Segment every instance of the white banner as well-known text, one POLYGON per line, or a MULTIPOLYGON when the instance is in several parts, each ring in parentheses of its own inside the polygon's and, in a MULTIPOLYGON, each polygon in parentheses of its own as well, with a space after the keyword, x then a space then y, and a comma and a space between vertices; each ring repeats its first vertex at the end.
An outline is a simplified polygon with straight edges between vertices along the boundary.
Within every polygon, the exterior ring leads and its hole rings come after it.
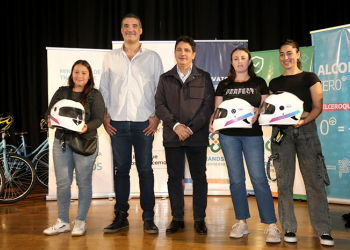
MULTIPOLYGON (((69 77, 72 65, 78 60, 80 59, 88 61, 92 68, 94 80, 96 85, 95 88, 99 88, 102 64, 105 53, 110 50, 73 49, 69 48, 53 48, 47 47, 48 65, 48 100, 50 101, 53 95, 59 87, 67 85, 67 78, 69 77)), ((98 130, 99 142, 99 153, 94 166, 93 177, 93 198, 97 198, 114 197, 114 189, 112 167, 112 155, 110 138, 104 129, 102 125, 98 130)), ((49 177, 49 188, 47 197, 47 200, 55 200, 57 196, 56 189, 56 180, 54 170, 52 155, 52 146, 54 138, 54 134, 55 130, 50 130, 49 142, 50 144, 49 177)), ((78 191, 74 175, 74 178, 71 189, 72 197, 74 199, 78 198, 78 191)))

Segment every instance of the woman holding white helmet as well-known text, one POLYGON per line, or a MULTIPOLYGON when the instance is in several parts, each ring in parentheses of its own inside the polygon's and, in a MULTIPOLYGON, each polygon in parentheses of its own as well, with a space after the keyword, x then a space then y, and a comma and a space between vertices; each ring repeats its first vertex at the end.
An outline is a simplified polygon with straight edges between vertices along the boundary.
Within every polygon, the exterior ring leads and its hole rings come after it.
POLYGON ((72 236, 81 236, 85 234, 86 230, 86 218, 90 205, 92 197, 92 176, 93 168, 98 152, 98 147, 87 155, 73 152, 68 144, 75 131, 80 134, 82 138, 89 139, 97 137, 97 128, 101 126, 105 107, 103 98, 99 91, 94 88, 94 81, 91 67, 87 61, 83 60, 77 60, 72 67, 71 73, 68 79, 68 86, 60 87, 56 92, 52 98, 45 117, 48 117, 48 127, 52 129, 56 127, 55 137, 52 150, 53 156, 57 187, 58 219, 54 225, 44 230, 43 233, 47 235, 53 235, 70 231, 69 214, 69 209, 71 198, 71 184, 73 180, 73 171, 75 170, 75 176, 77 185, 79 189, 79 195, 78 214, 74 222, 74 227, 72 232, 72 236))
MULTIPOLYGON (((220 130, 219 141, 225 157, 229 175, 231 196, 236 216, 236 219, 240 221, 233 225, 230 235, 233 238, 240 238, 249 233, 248 226, 246 219, 250 218, 245 182, 245 173, 242 152, 244 156, 257 201, 261 222, 269 225, 264 232, 267 233, 266 242, 272 243, 276 243, 280 242, 280 233, 275 223, 277 222, 272 195, 265 173, 264 156, 264 143, 262 137, 263 133, 261 127, 256 121, 259 111, 259 106, 267 97, 269 93, 265 80, 255 75, 254 67, 249 50, 243 47, 237 47, 231 54, 231 62, 230 71, 227 79, 220 82, 216 91, 215 104, 216 110, 220 105, 220 109, 226 106, 221 104, 231 102, 230 98, 235 100, 239 98, 249 102, 254 108, 254 114, 251 119, 252 127, 247 129, 243 122, 248 123, 248 119, 241 120, 237 117, 232 119, 224 124, 228 124, 239 120, 244 125, 231 128, 220 130)), ((243 110, 243 102, 237 107, 227 111, 227 117, 232 116, 232 113, 238 113, 238 110, 243 110)), ((217 133, 214 128, 211 122, 210 129, 210 133, 217 133)), ((241 117, 248 117, 251 112, 248 112, 246 116, 243 112, 241 117)))
POLYGON ((303 107, 303 112, 299 121, 293 125, 273 126, 272 139, 277 135, 282 133, 284 138, 279 143, 275 142, 271 143, 272 154, 277 159, 274 159, 274 166, 276 171, 278 190, 278 204, 279 216, 282 226, 283 231, 285 232, 284 239, 287 242, 297 242, 297 238, 295 234, 297 230, 297 223, 294 212, 293 197, 293 189, 295 173, 295 160, 297 155, 300 169, 305 185, 308 203, 309 215, 315 234, 319 236, 321 244, 332 246, 334 243, 331 233, 332 227, 330 218, 325 185, 329 185, 329 181, 315 122, 315 119, 321 114, 322 110, 323 99, 322 86, 319 79, 316 74, 309 72, 303 72, 301 69, 299 45, 293 40, 286 40, 280 48, 280 63, 285 68, 284 74, 270 81, 269 88, 271 93, 285 91, 295 95, 304 102, 303 107))

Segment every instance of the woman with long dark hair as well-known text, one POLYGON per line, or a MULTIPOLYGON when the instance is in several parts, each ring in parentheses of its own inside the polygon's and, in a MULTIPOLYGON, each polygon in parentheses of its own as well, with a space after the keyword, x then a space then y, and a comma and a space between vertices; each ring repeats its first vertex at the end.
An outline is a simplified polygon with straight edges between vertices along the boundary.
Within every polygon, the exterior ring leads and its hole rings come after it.
POLYGON ((297 242, 296 232, 297 230, 297 223, 294 212, 293 197, 293 189, 295 173, 296 155, 298 158, 299 166, 304 182, 306 190, 310 220, 315 232, 320 238, 320 244, 332 246, 334 243, 331 233, 332 227, 330 217, 325 184, 329 186, 329 181, 327 172, 317 131, 315 120, 322 112, 323 99, 322 86, 320 81, 315 73, 301 71, 300 52, 298 44, 294 41, 289 39, 284 42, 280 48, 280 63, 285 69, 284 74, 270 81, 269 88, 271 93, 285 91, 295 95, 304 102, 304 110, 298 123, 294 125, 280 126, 273 126, 272 135, 273 139, 281 129, 284 133, 284 138, 280 144, 273 142, 271 143, 272 155, 277 156, 274 160, 274 166, 276 171, 278 191, 278 204, 279 216, 283 231, 285 232, 284 239, 287 242, 297 242))
MULTIPOLYGON (((268 225, 265 231, 266 236, 266 242, 272 243, 276 243, 280 242, 280 234, 276 224, 277 221, 271 192, 265 172, 264 157, 264 144, 262 136, 263 134, 261 127, 256 120, 259 113, 259 106, 267 97, 269 93, 265 80, 255 75, 254 67, 249 50, 243 47, 237 47, 231 54, 231 62, 230 71, 227 79, 220 82, 216 90, 215 109, 224 101, 236 98, 240 98, 250 103, 254 107, 254 115, 252 119, 252 128, 232 128, 220 130, 219 139, 222 150, 225 157, 229 175, 231 196, 235 212, 236 218, 239 221, 233 225, 230 235, 233 238, 240 238, 249 233, 248 226, 246 220, 250 217, 245 182, 245 173, 242 154, 243 152, 249 174, 254 190, 258 206, 261 222, 268 225)), ((210 133, 218 133, 216 132, 210 124, 210 133)))
MULTIPOLYGON (((74 222, 74 227, 72 232, 72 236, 81 236, 85 234, 86 230, 86 219, 92 197, 92 176, 93 168, 98 152, 98 146, 95 152, 87 156, 73 152, 68 145, 70 139, 72 135, 65 130, 57 128, 55 133, 55 137, 52 150, 53 156, 57 187, 58 219, 54 225, 46 229, 43 233, 47 235, 53 235, 70 231, 69 214, 69 209, 71 198, 71 186, 73 179, 73 172, 75 169, 75 176, 77 185, 79 189, 79 195, 78 214, 74 222)), ((52 98, 49 106, 45 115, 48 119, 48 127, 52 129, 56 127, 51 125, 50 112, 56 103, 64 99, 69 99, 81 103, 85 110, 85 124, 81 131, 77 131, 84 138, 90 138, 97 137, 97 129, 102 124, 105 104, 102 96, 98 90, 94 88, 95 85, 91 67, 87 61, 83 60, 77 60, 72 67, 71 73, 68 79, 68 86, 60 87, 56 92, 52 98)))

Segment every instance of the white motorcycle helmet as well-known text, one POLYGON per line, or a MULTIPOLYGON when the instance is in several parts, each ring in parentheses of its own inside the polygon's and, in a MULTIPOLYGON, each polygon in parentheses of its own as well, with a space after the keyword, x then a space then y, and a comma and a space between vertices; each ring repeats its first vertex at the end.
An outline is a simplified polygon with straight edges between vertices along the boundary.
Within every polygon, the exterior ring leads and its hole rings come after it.
POLYGON ((267 97, 262 105, 260 112, 259 123, 261 125, 294 125, 299 121, 301 116, 303 112, 303 102, 295 95, 288 92, 277 92, 267 97))
POLYGON ((227 100, 221 103, 216 110, 214 114, 213 121, 213 128, 215 131, 223 129, 232 128, 252 128, 252 124, 251 121, 254 114, 254 107, 248 102, 240 98, 235 98, 233 99, 227 100))
POLYGON ((66 99, 64 99, 57 102, 52 108, 50 113, 51 125, 54 126, 63 128, 74 131, 80 132, 83 128, 85 124, 85 112, 84 108, 82 104, 78 102, 66 99))

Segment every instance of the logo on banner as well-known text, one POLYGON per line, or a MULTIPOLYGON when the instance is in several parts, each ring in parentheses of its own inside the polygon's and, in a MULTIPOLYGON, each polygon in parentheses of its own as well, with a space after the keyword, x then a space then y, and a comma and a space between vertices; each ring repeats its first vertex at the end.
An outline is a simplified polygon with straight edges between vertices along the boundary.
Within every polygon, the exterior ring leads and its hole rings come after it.
POLYGON ((264 64, 264 58, 258 56, 254 56, 252 59, 254 67, 255 67, 255 72, 256 74, 260 72, 263 68, 264 64))
POLYGON ((209 137, 209 146, 208 146, 211 152, 215 154, 220 152, 221 148, 218 138, 219 138, 219 134, 210 134, 209 137))
POLYGON ((344 160, 338 160, 339 170, 339 178, 342 178, 342 175, 345 173, 346 174, 350 173, 350 160, 346 158, 342 159, 344 160))
POLYGON ((350 80, 350 75, 348 76, 343 76, 342 75, 341 80, 344 81, 350 80))
POLYGON ((329 120, 329 124, 332 125, 336 125, 337 121, 335 117, 331 117, 329 120))
POLYGON ((300 58, 300 61, 304 63, 310 58, 305 54, 302 54, 300 58))
POLYGON ((272 151, 271 148, 271 144, 270 146, 271 141, 271 137, 270 139, 266 141, 265 145, 265 149, 270 152, 272 151))

